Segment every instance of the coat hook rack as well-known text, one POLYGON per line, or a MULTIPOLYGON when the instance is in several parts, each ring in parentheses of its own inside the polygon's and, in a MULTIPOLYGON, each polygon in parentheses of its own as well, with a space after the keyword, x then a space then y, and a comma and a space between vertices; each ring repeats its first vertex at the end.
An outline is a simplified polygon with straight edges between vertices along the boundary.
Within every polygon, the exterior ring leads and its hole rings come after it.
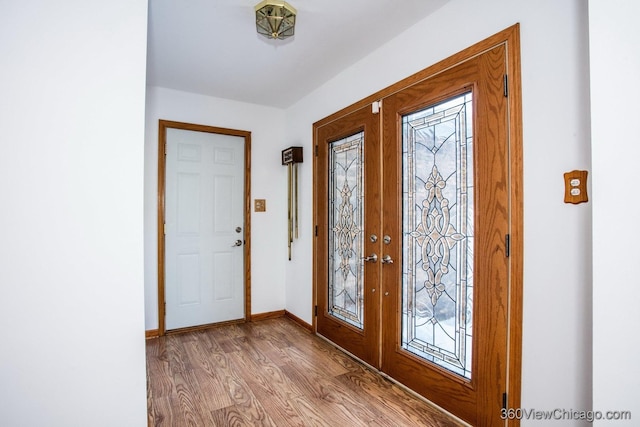
POLYGON ((292 244, 294 237, 298 239, 298 163, 303 163, 303 147, 296 147, 292 146, 282 151, 282 165, 286 165, 288 169, 288 179, 287 183, 288 199, 288 259, 292 260, 292 244))

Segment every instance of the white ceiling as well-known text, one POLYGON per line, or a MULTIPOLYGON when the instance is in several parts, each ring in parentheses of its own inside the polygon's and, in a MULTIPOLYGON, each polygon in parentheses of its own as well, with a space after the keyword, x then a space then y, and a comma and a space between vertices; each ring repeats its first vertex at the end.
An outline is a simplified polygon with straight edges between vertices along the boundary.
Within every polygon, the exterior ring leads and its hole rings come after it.
POLYGON ((254 6, 261 0, 149 0, 149 14, 147 83, 151 85, 235 100, 284 108, 289 106, 343 70, 434 11, 450 0, 289 0, 290 4, 297 9, 295 36, 285 40, 270 40, 256 33, 254 6))

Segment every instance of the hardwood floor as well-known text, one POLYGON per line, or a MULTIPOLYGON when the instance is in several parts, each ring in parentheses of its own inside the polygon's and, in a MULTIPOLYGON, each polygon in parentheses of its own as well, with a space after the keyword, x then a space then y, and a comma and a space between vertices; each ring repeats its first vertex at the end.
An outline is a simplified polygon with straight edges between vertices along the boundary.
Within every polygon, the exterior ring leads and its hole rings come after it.
POLYGON ((150 426, 331 426, 394 426, 457 426, 462 425, 436 409, 304 329, 285 317, 250 323, 234 324, 147 340, 148 418, 150 426))

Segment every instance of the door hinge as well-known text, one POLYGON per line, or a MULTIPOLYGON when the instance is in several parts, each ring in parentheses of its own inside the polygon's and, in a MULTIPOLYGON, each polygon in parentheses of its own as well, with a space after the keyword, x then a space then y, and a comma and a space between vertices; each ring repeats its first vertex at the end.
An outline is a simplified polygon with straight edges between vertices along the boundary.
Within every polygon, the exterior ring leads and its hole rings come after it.
POLYGON ((318 227, 319 226, 315 225, 315 237, 319 236, 318 235, 318 227))
POLYGON ((502 396, 502 409, 507 409, 507 394, 505 391, 502 396))
POLYGON ((317 317, 318 313, 318 307, 319 306, 315 305, 314 310, 314 316, 317 317))
POLYGON ((510 236, 511 235, 507 234, 505 236, 505 256, 508 257, 510 256, 510 236))
POLYGON ((168 150, 168 144, 169 143, 165 142, 164 149, 164 154, 166 157, 168 150))
POLYGON ((508 97, 508 77, 506 73, 503 77, 503 83, 504 97, 508 97))
POLYGON ((318 155, 318 145, 315 145, 314 148, 314 154, 316 158, 318 155))
POLYGON ((163 234, 166 235, 167 233, 167 226, 165 222, 163 225, 163 234))

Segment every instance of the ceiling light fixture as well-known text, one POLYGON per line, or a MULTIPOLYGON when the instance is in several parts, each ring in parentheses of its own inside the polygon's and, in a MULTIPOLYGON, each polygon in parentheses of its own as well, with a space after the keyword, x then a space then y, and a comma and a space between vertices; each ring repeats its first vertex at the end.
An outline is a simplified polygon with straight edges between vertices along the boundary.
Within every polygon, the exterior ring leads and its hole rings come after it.
POLYGON ((262 35, 268 38, 279 39, 284 39, 294 35, 295 20, 297 12, 296 9, 284 1, 276 0, 264 0, 255 6, 257 32, 262 35))

